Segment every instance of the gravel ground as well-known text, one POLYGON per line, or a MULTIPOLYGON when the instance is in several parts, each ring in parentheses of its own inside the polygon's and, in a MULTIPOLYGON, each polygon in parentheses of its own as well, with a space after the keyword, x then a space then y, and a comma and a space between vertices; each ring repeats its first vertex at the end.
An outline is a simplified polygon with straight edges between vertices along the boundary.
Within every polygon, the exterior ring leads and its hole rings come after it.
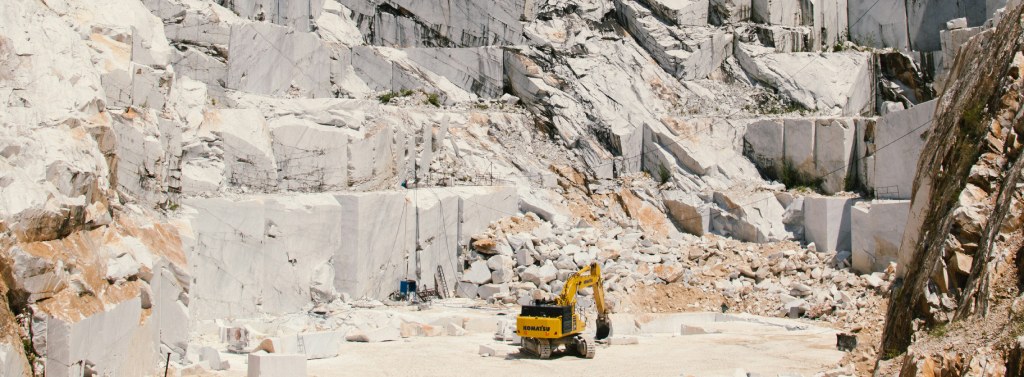
MULTIPOLYGON (((486 333, 476 333, 460 337, 415 337, 393 342, 371 343, 344 343, 339 357, 308 362, 308 376, 499 376, 578 375, 601 376, 735 376, 738 370, 764 376, 773 376, 781 374, 810 376, 832 367, 843 357, 843 353, 835 350, 834 330, 810 325, 805 321, 791 321, 773 318, 771 323, 790 323, 801 326, 801 330, 788 330, 783 326, 744 322, 696 322, 689 323, 717 333, 680 336, 663 335, 637 336, 639 344, 600 346, 595 359, 587 360, 569 354, 557 355, 552 360, 540 360, 519 354, 516 347, 502 344, 486 333), (512 351, 507 357, 482 357, 477 353, 482 344, 496 344, 512 351)), ((245 355, 221 354, 231 362, 231 370, 220 372, 206 372, 205 376, 245 376, 247 367, 245 355)))

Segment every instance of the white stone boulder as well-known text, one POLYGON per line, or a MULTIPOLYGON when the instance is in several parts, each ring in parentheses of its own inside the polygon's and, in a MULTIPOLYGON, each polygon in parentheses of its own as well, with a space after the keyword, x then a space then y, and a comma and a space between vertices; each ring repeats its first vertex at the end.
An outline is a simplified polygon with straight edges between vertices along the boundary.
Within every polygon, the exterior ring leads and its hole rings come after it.
POLYGON ((714 195, 714 203, 718 206, 712 211, 716 214, 711 219, 711 226, 714 233, 734 237, 743 241, 763 243, 784 240, 792 236, 785 228, 783 221, 785 209, 777 199, 775 194, 767 191, 747 192, 716 191, 714 195))
POLYGON ((859 199, 855 198, 835 197, 804 197, 804 216, 805 238, 808 243, 814 243, 819 251, 823 252, 846 251, 851 251, 851 217, 852 207, 859 199))
POLYGON ((478 293, 479 285, 469 282, 458 282, 456 285, 456 295, 460 297, 471 298, 478 298, 478 293))
POLYGON ((711 221, 713 210, 713 206, 709 203, 705 202, 695 195, 678 192, 664 192, 664 204, 673 222, 682 228, 685 232, 699 236, 706 234, 710 231, 711 221))
POLYGON ((535 260, 530 250, 526 249, 521 249, 515 252, 516 266, 530 266, 534 264, 535 260))
POLYGON ((538 286, 543 285, 553 280, 557 277, 557 269, 549 259, 541 266, 528 266, 520 275, 521 280, 524 281, 532 282, 538 286))
POLYGON ((486 262, 488 268, 494 271, 500 270, 504 268, 509 268, 513 267, 515 263, 511 256, 505 255, 496 255, 489 258, 486 262))
POLYGON ((303 333, 298 335, 302 342, 304 350, 303 351, 306 355, 308 359, 319 359, 335 357, 339 354, 340 346, 345 340, 344 332, 336 331, 326 331, 324 332, 303 333))
POLYGON ((963 17, 959 18, 953 19, 946 22, 946 30, 953 30, 967 28, 968 24, 967 19, 968 18, 963 17))
POLYGON ((870 55, 865 53, 849 51, 822 54, 812 53, 776 53, 770 49, 740 43, 735 50, 735 55, 743 69, 753 78, 772 87, 804 108, 827 115, 855 116, 872 110, 874 83, 870 55))
POLYGON ((199 352, 199 360, 207 365, 210 370, 218 371, 227 370, 230 366, 229 360, 222 360, 218 351, 211 347, 202 347, 199 352))
POLYGON ((511 282, 515 276, 515 271, 510 267, 502 267, 491 272, 491 282, 498 284, 511 282))
POLYGON ((478 292, 480 299, 488 299, 497 296, 503 297, 508 296, 509 292, 509 288, 507 284, 486 284, 480 286, 478 292))
MULTIPOLYGON (((86 362, 100 375, 111 375, 123 370, 155 370, 158 356, 148 329, 141 326, 142 312, 140 299, 137 297, 112 305, 109 309, 95 313, 84 318, 66 318, 46 317, 45 367, 48 375, 76 375, 81 372, 82 362, 86 362)), ((67 313, 76 316, 80 313, 67 313)))
POLYGON ((153 274, 150 282, 152 315, 151 320, 155 320, 155 326, 158 330, 158 342, 163 346, 179 355, 186 354, 192 322, 190 312, 188 287, 190 276, 176 265, 162 261, 151 267, 153 274))
POLYGON ((504 357, 516 351, 516 349, 507 345, 503 344, 481 344, 478 352, 480 356, 489 357, 504 357))
POLYGON ((271 354, 260 352, 248 354, 247 377, 303 377, 307 375, 307 364, 306 357, 302 355, 271 354))
POLYGON ((887 200, 874 200, 876 201, 858 203, 851 209, 851 226, 852 266, 855 271, 864 274, 884 271, 891 262, 899 262, 899 250, 910 209, 910 200, 891 201, 887 200))
POLYGON ((932 128, 932 121, 936 106, 937 100, 932 100, 902 111, 898 111, 887 114, 880 119, 875 127, 873 170, 869 172, 876 197, 887 199, 910 199, 912 192, 913 180, 916 174, 917 162, 926 142, 922 137, 932 128))
POLYGON ((462 281, 469 282, 479 285, 485 284, 491 282, 491 273, 486 261, 479 260, 472 263, 469 269, 465 270, 462 275, 462 281))
POLYGON ((448 323, 445 325, 445 329, 448 336, 465 336, 468 332, 461 326, 454 323, 448 323))

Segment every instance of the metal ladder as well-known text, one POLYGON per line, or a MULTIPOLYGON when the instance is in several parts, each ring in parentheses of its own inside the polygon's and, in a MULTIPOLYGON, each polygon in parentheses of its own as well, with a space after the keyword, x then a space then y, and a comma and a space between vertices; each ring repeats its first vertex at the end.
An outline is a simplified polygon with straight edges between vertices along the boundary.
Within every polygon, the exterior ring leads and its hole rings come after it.
POLYGON ((435 284, 438 289, 437 290, 441 298, 448 298, 448 288, 445 277, 442 267, 439 264, 437 267, 437 273, 435 276, 435 284))

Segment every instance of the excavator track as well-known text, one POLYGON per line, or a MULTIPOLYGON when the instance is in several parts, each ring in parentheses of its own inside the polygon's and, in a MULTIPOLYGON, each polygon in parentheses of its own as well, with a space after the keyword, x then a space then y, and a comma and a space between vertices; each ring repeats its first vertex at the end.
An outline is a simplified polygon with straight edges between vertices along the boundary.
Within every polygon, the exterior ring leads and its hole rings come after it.
POLYGON ((552 353, 552 348, 550 340, 546 339, 539 339, 539 349, 538 356, 542 359, 547 359, 551 357, 552 353))
POLYGON ((581 336, 577 336, 575 339, 576 347, 578 354, 582 357, 589 359, 594 359, 596 352, 596 342, 592 338, 581 336))
POLYGON ((542 359, 546 359, 550 358, 553 350, 549 339, 529 338, 523 338, 522 343, 522 349, 527 352, 542 359))

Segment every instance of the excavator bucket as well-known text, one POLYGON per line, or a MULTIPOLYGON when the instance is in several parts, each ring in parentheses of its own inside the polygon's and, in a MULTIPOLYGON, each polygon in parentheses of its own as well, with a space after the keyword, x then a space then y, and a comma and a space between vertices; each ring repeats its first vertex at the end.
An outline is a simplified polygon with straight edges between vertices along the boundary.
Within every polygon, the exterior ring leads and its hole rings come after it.
POLYGON ((598 316, 596 323, 596 330, 595 339, 599 340, 607 338, 611 335, 612 331, 612 326, 610 321, 607 316, 598 316))

